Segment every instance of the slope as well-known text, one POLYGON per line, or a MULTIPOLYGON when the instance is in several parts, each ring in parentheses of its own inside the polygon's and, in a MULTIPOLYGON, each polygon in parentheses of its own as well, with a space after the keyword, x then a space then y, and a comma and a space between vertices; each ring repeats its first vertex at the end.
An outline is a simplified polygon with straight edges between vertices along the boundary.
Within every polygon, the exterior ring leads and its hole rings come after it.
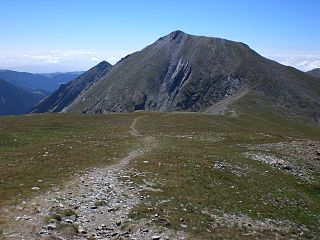
POLYGON ((305 72, 311 76, 315 77, 320 78, 320 68, 316 68, 314 69, 313 69, 307 72, 305 72))
POLYGON ((35 93, 31 93, 25 90, 19 88, 5 81, 0 79, 0 115, 8 115, 23 114, 28 112, 32 107, 35 104, 43 98, 43 95, 35 93))
POLYGON ((98 80, 108 72, 112 66, 112 65, 105 61, 103 61, 97 65, 67 84, 62 84, 58 90, 57 90, 51 95, 45 99, 32 109, 32 112, 60 112, 70 104, 80 93, 88 88, 94 84, 98 80))

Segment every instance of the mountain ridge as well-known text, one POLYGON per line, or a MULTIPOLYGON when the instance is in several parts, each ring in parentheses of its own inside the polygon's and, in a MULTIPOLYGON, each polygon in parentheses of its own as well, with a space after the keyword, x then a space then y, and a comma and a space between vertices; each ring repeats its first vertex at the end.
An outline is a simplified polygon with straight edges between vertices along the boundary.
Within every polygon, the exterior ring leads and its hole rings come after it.
POLYGON ((190 35, 180 31, 174 31, 142 49, 125 57, 112 67, 113 68, 95 84, 81 93, 67 106, 66 111, 71 112, 78 112, 94 114, 112 112, 130 112, 138 110, 157 111, 210 111, 220 102, 229 97, 232 101, 226 101, 220 113, 237 112, 251 112, 264 111, 279 112, 292 117, 301 117, 314 122, 319 122, 320 116, 320 84, 304 73, 294 68, 285 66, 261 56, 244 43, 218 38, 190 35), (232 98, 235 94, 242 97, 232 98), (241 94, 244 90, 249 92, 241 94))
POLYGON ((32 92, 38 90, 42 90, 48 92, 52 92, 56 90, 62 82, 63 83, 68 82, 73 79, 80 75, 79 72, 54 73, 40 73, 36 74, 32 73, 15 71, 9 70, 0 70, 0 78, 18 87, 26 90, 32 92))
POLYGON ((62 111, 83 91, 88 88, 101 78, 101 76, 105 75, 112 66, 111 64, 105 61, 103 61, 98 64, 92 68, 82 74, 73 80, 66 84, 62 84, 55 92, 46 98, 34 107, 30 112, 58 112, 62 111))

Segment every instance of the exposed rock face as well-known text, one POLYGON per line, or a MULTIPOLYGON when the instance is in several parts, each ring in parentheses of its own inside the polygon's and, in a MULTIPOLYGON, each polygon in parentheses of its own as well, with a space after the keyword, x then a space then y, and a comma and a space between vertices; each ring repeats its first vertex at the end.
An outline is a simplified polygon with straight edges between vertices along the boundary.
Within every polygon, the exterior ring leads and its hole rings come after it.
POLYGON ((238 112, 256 113, 261 112, 272 112, 284 114, 290 117, 301 117, 309 121, 320 122, 320 82, 315 82, 313 78, 302 72, 290 67, 284 66, 261 56, 244 44, 223 39, 189 35, 179 31, 175 31, 159 39, 154 43, 139 51, 127 56, 121 60, 104 75, 100 73, 101 79, 93 84, 77 92, 73 96, 66 108, 49 108, 55 111, 62 111, 89 113, 128 112, 139 110, 164 111, 207 111, 215 113, 238 112))
POLYGON ((90 87, 109 71, 112 65, 104 61, 97 65, 67 84, 63 85, 51 95, 33 108, 32 112, 59 112, 64 110, 77 96, 90 87))

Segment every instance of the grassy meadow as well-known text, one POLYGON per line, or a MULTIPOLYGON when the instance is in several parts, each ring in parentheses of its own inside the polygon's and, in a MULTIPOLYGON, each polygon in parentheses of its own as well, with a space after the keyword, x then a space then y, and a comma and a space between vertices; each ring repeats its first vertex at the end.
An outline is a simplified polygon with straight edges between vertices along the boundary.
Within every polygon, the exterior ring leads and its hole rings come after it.
MULTIPOLYGON (((307 228, 314 234, 320 236, 320 169, 315 157, 314 149, 319 148, 320 128, 291 121, 270 115, 255 117, 247 115, 241 115, 237 117, 227 116, 219 116, 197 113, 140 113, 96 115, 64 114, 48 114, 0 117, 0 207, 17 204, 22 201, 28 201, 32 196, 61 185, 75 174, 80 174, 88 169, 114 163, 130 151, 143 145, 140 139, 130 135, 130 125, 137 116, 141 116, 135 126, 142 136, 153 136, 157 141, 157 147, 130 162, 129 167, 145 174, 133 176, 136 184, 147 183, 151 188, 145 190, 142 202, 132 210, 131 217, 138 220, 142 218, 153 219, 156 224, 187 232, 191 239, 233 238, 235 237, 250 238, 245 227, 232 226, 235 216, 244 216, 251 221, 270 219, 278 221, 286 220, 298 226, 307 228), (252 160, 245 154, 249 153, 261 153, 280 157, 300 168, 308 178, 299 177, 260 161, 252 160), (295 154, 303 146, 310 150, 305 154, 295 154), (283 143, 287 151, 274 146, 279 143, 283 143)), ((272 236, 271 229, 260 228, 261 239, 272 236)), ((308 237, 308 231, 302 237, 308 237)), ((286 234, 297 234, 293 231, 286 234)))

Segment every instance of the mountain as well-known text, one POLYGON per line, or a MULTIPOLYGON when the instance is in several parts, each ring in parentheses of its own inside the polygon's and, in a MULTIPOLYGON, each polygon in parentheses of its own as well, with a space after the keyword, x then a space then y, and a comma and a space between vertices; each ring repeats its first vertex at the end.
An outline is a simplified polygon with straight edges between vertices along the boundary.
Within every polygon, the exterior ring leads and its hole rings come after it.
POLYGON ((0 70, 0 78, 20 88, 22 88, 30 92, 40 89, 47 92, 52 92, 56 90, 60 85, 60 84, 68 82, 73 79, 82 74, 78 72, 61 73, 39 74, 35 74, 23 72, 19 72, 7 70, 0 70))
POLYGON ((315 77, 320 78, 320 68, 315 68, 315 69, 308 71, 307 74, 309 74, 311 76, 315 77))
POLYGON ((1 79, 0 80, 0 115, 10 115, 23 114, 28 112, 32 107, 33 106, 44 97, 43 93, 39 92, 31 93, 23 89, 21 89, 17 87, 12 84, 1 79))
POLYGON ((82 92, 75 100, 70 103, 66 110, 70 112, 95 113, 118 112, 131 112, 137 110, 162 111, 199 111, 220 114, 237 114, 241 113, 258 114, 280 113, 290 117, 299 117, 311 122, 320 122, 320 81, 316 81, 308 75, 296 69, 282 65, 261 56, 243 43, 217 38, 190 35, 180 31, 176 31, 159 39, 155 42, 141 50, 130 55, 121 60, 104 76, 98 82, 82 92))
POLYGON ((32 112, 59 112, 66 108, 76 97, 95 83, 111 69, 112 65, 105 61, 103 61, 97 65, 81 75, 72 81, 66 84, 61 85, 58 90, 57 90, 51 95, 42 101, 36 106, 32 110, 32 112))

